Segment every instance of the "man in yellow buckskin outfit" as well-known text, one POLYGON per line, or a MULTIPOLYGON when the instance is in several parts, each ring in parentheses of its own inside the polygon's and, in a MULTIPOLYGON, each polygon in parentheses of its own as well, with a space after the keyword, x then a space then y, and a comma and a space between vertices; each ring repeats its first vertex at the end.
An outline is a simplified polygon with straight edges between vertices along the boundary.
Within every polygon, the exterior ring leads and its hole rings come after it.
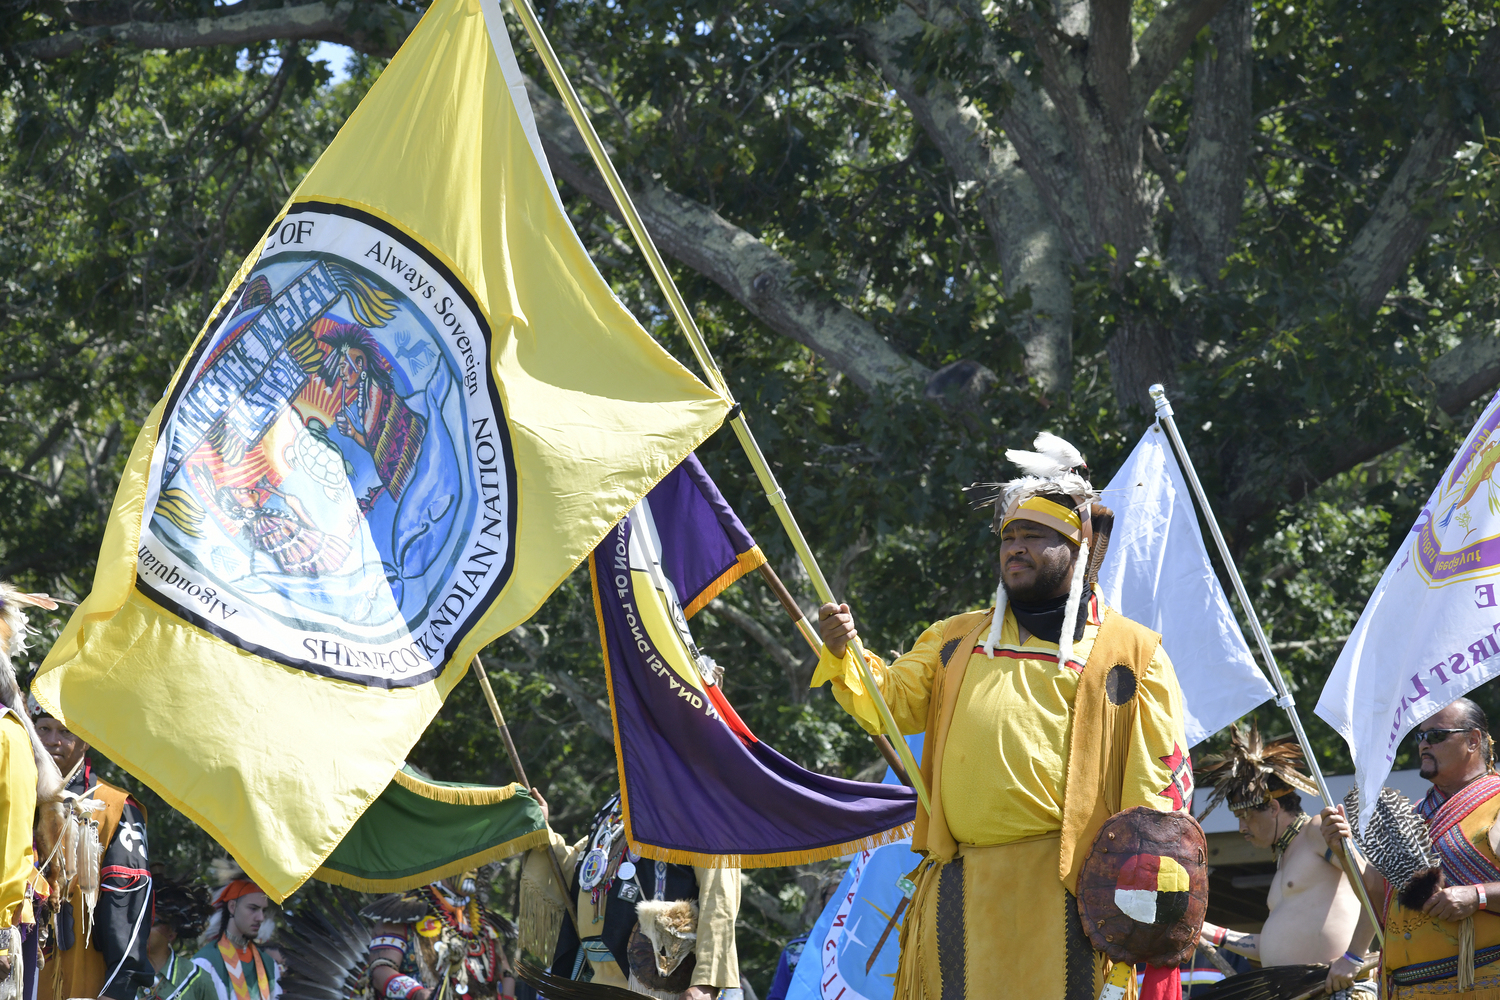
MULTIPOLYGON (((935 623, 922 634, 912 651, 887 664, 869 655, 871 671, 902 732, 927 734, 921 771, 930 791, 933 813, 918 809, 912 848, 925 856, 903 929, 895 996, 902 1000, 1003 994, 1007 984, 1031 998, 1096 1000, 1109 962, 1093 948, 1081 925, 1074 895, 1080 868, 1106 818, 1139 804, 1163 811, 1191 808, 1192 772, 1184 734, 1182 693, 1159 636, 1104 606, 1093 588, 1113 517, 1081 474, 1082 456, 1062 439, 1044 433, 1035 441, 1039 453, 1006 452, 1028 476, 981 488, 975 506, 994 504, 1002 573, 996 607, 935 623)), ((825 647, 812 684, 831 681, 834 696, 868 731, 880 731, 878 713, 858 674, 849 643, 856 633, 847 605, 825 604, 818 613, 825 647)))

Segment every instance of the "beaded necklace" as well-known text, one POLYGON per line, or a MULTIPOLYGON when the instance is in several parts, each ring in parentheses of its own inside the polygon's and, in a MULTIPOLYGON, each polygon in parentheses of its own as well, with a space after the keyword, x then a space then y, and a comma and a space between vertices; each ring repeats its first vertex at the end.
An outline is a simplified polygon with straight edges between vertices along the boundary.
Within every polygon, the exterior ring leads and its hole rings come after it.
POLYGON ((1285 851, 1291 842, 1304 827, 1310 818, 1307 813, 1301 812, 1275 842, 1272 846, 1273 852, 1278 868, 1285 851))

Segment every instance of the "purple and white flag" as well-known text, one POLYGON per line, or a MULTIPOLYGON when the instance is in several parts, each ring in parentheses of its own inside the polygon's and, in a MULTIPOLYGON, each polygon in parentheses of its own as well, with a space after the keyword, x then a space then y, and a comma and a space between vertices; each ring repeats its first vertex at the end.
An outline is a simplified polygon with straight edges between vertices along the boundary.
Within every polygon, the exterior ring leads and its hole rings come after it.
POLYGON ((1500 674, 1500 492, 1494 477, 1500 464, 1500 397, 1499 393, 1489 403, 1445 472, 1377 585, 1325 685, 1315 711, 1347 740, 1352 754, 1366 822, 1394 760, 1401 739, 1417 725, 1463 695, 1500 674))

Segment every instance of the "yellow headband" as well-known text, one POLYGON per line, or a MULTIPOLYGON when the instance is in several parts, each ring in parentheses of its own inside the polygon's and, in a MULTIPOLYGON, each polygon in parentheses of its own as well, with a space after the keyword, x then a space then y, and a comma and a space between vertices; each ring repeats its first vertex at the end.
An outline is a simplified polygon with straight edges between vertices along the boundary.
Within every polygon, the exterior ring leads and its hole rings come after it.
POLYGON ((1081 544, 1086 535, 1085 524, 1078 511, 1039 496, 1032 496, 1007 512, 1001 523, 1001 532, 1012 520, 1028 520, 1052 528, 1077 545, 1081 544))

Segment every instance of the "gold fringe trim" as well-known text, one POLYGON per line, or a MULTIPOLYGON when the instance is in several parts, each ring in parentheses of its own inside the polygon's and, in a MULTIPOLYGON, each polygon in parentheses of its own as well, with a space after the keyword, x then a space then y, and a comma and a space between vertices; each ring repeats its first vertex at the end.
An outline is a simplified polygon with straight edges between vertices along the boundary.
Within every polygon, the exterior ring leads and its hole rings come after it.
POLYGON ((565 913, 563 906, 555 902, 543 891, 523 877, 521 889, 518 920, 519 948, 550 965, 555 946, 562 929, 565 913))
POLYGON ((716 855, 662 848, 637 841, 629 828, 629 817, 626 813, 627 836, 631 849, 645 857, 666 862, 708 868, 754 868, 779 867, 842 858, 902 841, 911 837, 914 824, 910 822, 882 833, 841 844, 803 850, 754 855, 716 855))
POLYGON ((482 806, 495 804, 506 801, 514 797, 520 785, 514 782, 504 787, 478 786, 455 787, 429 783, 402 769, 396 772, 393 780, 404 788, 432 801, 449 804, 482 806))
POLYGON ((736 565, 731 567, 706 587, 702 593, 683 609, 686 618, 691 618, 731 585, 747 573, 756 570, 768 560, 756 544, 745 553, 738 554, 736 565))
POLYGON ((333 869, 326 866, 319 867, 312 876, 321 881, 366 893, 388 893, 421 887, 491 862, 501 860, 536 847, 550 844, 549 830, 543 828, 442 866, 403 877, 387 879, 362 877, 333 869))

